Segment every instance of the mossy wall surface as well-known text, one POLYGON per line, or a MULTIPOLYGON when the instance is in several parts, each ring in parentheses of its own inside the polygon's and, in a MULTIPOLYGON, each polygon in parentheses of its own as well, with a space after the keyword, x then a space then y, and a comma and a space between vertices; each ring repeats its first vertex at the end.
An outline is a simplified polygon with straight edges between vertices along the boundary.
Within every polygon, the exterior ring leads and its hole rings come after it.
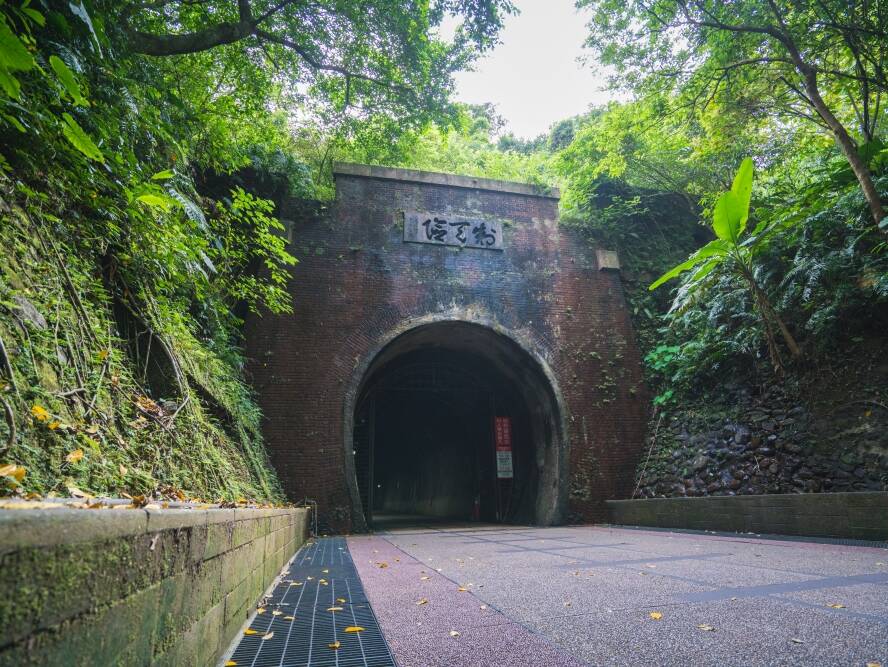
POLYGON ((272 580, 307 538, 308 511, 303 509, 237 509, 95 510, 53 509, 0 511, 0 565, 3 575, 0 585, 0 665, 213 665, 224 651, 272 580))

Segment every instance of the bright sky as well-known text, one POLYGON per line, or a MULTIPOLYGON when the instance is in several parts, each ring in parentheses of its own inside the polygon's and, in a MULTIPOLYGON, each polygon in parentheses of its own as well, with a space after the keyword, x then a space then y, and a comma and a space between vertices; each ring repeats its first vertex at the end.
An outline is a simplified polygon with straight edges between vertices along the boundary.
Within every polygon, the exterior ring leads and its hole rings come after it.
POLYGON ((584 53, 582 45, 586 35, 586 17, 575 10, 573 0, 516 0, 520 15, 507 17, 500 44, 476 64, 474 72, 461 73, 456 76, 457 100, 468 103, 492 102, 508 123, 506 129, 521 137, 531 138, 547 131, 552 123, 564 118, 585 112, 590 104, 602 104, 613 96, 604 91, 604 74, 596 72, 594 62, 584 67, 576 59, 584 53))

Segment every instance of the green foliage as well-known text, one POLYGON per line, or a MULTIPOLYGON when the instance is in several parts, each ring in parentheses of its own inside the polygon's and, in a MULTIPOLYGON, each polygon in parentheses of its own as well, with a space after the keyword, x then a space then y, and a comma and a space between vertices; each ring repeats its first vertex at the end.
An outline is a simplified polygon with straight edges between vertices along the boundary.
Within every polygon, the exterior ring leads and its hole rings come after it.
POLYGON ((745 229, 749 214, 753 169, 752 160, 747 158, 741 165, 735 177, 731 190, 720 195, 714 208, 712 228, 717 238, 694 253, 687 261, 672 268, 651 284, 649 289, 653 289, 689 270, 696 269, 687 286, 686 293, 692 293, 716 266, 731 261, 737 262, 738 267, 747 265, 756 241, 762 237, 752 237, 749 243, 741 244, 740 237, 745 229))
POLYGON ((545 148, 545 142, 541 141, 539 147, 525 150, 521 149, 503 148, 502 138, 497 142, 496 135, 501 130, 503 121, 497 115, 492 105, 455 105, 452 116, 414 130, 402 131, 394 139, 386 130, 375 125, 366 126, 363 131, 348 138, 337 133, 326 136, 317 128, 305 131, 303 146, 315 156, 314 170, 324 182, 323 196, 332 196, 332 184, 328 170, 333 161, 346 161, 469 175, 495 179, 533 183, 545 188, 555 186, 558 180, 551 167, 551 155, 545 148))
POLYGON ((754 300, 764 328, 771 359, 776 371, 782 372, 783 366, 773 327, 777 327, 786 345, 793 357, 799 357, 801 352, 794 338, 762 289, 756 276, 755 255, 765 237, 760 226, 752 235, 740 241, 749 217, 753 175, 753 166, 751 158, 745 158, 735 176, 731 189, 719 195, 713 210, 712 228, 717 238, 697 251, 686 261, 671 269, 649 286, 650 291, 687 271, 694 271, 678 292, 673 309, 681 309, 705 290, 715 269, 722 268, 724 274, 732 274, 738 282, 745 284, 754 300))
POLYGON ((215 242, 207 250, 213 276, 225 276, 224 280, 210 281, 209 287, 221 290, 220 297, 232 307, 241 301, 256 313, 263 307, 274 313, 292 312, 290 295, 287 290, 290 274, 287 268, 298 261, 287 252, 285 239, 281 235, 286 229, 273 215, 274 207, 272 202, 257 198, 238 187, 231 192, 231 199, 210 222, 215 242), (262 266, 262 274, 256 271, 257 266, 262 266))
POLYGON ((454 117, 448 99, 452 74, 494 43, 503 15, 513 10, 509 2, 444 0, 427 5, 392 2, 313 4, 252 0, 236 3, 42 2, 39 11, 24 1, 0 5, 0 186, 3 254, 0 258, 0 333, 8 353, 0 366, 0 395, 13 411, 18 434, 2 457, 27 467, 21 490, 65 494, 68 483, 98 494, 145 493, 171 486, 208 499, 248 497, 276 501, 283 498, 262 446, 260 411, 242 376, 240 317, 245 312, 289 312, 291 270, 296 261, 287 250, 283 227, 275 216, 275 200, 317 195, 319 179, 299 130, 316 128, 340 142, 363 136, 363 147, 383 153, 408 132, 454 117), (451 43, 440 40, 433 30, 448 13, 464 20, 451 43))
POLYGON ((751 117, 769 116, 782 122, 803 123, 834 138, 854 173, 877 225, 884 217, 884 210, 866 163, 860 159, 859 144, 872 140, 886 113, 880 99, 888 87, 882 63, 888 54, 888 19, 877 3, 811 0, 801 2, 746 0, 727 3, 716 0, 659 0, 654 1, 580 0, 578 6, 592 10, 588 43, 603 62, 615 67, 615 84, 645 95, 675 98, 679 109, 706 110, 712 103, 721 108, 734 108, 751 117), (863 142, 853 137, 858 128, 863 142))

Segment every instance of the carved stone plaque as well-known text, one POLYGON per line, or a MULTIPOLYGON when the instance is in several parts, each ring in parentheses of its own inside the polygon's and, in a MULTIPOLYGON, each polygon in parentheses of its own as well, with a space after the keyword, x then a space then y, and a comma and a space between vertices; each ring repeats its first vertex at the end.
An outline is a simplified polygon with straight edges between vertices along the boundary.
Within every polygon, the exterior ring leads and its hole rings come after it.
POLYGON ((409 211, 405 213, 404 230, 404 242, 411 242, 495 250, 503 250, 503 229, 500 221, 480 218, 473 218, 447 214, 409 211))

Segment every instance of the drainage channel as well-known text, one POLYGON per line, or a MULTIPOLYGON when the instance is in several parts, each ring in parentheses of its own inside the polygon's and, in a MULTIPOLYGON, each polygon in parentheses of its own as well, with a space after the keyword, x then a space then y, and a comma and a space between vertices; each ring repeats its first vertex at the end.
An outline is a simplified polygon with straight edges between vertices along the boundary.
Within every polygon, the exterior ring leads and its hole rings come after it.
POLYGON ((302 548, 290 562, 280 582, 266 600, 263 612, 255 614, 248 629, 226 664, 248 667, 394 667, 395 663, 364 592, 345 539, 340 537, 318 539, 302 548))

